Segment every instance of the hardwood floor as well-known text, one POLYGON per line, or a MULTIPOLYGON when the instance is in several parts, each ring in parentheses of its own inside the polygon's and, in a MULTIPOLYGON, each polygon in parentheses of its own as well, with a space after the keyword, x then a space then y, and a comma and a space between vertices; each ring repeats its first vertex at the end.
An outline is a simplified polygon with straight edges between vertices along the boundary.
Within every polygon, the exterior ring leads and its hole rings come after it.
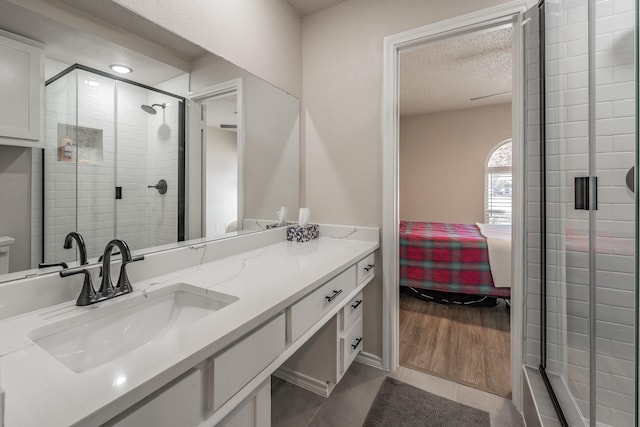
POLYGON ((481 389, 505 397, 511 397, 510 358, 510 317, 504 300, 500 300, 500 304, 495 307, 470 307, 454 305, 443 305, 432 302, 423 301, 408 295, 400 294, 400 365, 409 368, 436 375, 457 382, 481 389))

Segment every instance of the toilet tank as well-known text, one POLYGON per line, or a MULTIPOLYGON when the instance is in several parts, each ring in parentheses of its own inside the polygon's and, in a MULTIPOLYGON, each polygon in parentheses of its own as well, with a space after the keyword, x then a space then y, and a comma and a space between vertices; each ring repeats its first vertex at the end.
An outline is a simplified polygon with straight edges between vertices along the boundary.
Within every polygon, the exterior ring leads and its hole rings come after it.
POLYGON ((9 259, 10 249, 11 245, 15 242, 14 238, 7 236, 0 236, 0 275, 5 274, 9 272, 9 259))

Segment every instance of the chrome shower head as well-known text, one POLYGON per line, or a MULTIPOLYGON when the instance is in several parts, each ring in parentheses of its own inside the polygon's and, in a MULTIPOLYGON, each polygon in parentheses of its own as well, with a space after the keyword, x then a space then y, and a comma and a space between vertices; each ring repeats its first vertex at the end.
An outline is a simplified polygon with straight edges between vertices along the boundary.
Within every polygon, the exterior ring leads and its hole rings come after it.
POLYGON ((150 114, 154 114, 153 115, 157 114, 157 111, 155 109, 156 106, 158 106, 162 108, 163 110, 166 108, 166 104, 164 102, 163 104, 141 105, 142 110, 150 114))

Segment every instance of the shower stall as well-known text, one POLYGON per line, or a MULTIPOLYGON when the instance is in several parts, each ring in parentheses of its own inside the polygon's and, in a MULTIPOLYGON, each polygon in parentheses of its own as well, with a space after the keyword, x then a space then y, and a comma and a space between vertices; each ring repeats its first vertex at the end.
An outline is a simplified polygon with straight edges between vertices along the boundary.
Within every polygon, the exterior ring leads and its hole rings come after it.
POLYGON ((44 262, 72 261, 76 259, 76 252, 63 249, 64 236, 71 231, 77 231, 85 237, 89 258, 100 255, 107 242, 114 238, 125 239, 133 250, 158 246, 184 240, 185 210, 185 169, 184 98, 161 90, 76 64, 47 80, 45 88, 45 146, 42 156, 42 226, 41 257, 44 262))
POLYGON ((638 206, 636 165, 638 154, 637 117, 636 2, 632 0, 545 0, 531 10, 525 31, 525 44, 527 95, 526 157, 527 213, 527 260, 526 363, 538 367, 561 424, 572 426, 637 426, 637 384, 638 206))

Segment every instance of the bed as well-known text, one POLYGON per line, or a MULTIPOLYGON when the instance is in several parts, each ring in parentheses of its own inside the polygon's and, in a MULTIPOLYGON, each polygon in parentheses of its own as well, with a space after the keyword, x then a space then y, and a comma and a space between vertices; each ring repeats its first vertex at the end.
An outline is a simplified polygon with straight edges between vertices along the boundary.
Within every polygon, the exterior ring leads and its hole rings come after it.
POLYGON ((400 285, 405 287, 452 293, 510 298, 510 238, 507 251, 506 246, 507 233, 498 227, 481 224, 453 224, 433 222, 420 222, 400 221, 400 285), (495 285, 490 263, 490 252, 488 241, 492 244, 492 259, 496 269, 500 269, 500 286, 495 285), (504 254, 509 254, 506 260, 504 254))

